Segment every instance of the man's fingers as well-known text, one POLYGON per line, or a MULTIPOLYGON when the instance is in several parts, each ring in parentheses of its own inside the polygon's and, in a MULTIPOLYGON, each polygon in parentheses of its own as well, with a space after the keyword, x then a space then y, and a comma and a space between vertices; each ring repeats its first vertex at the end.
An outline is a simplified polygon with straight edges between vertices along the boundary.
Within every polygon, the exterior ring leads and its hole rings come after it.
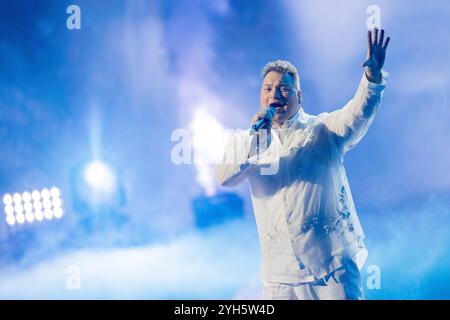
POLYGON ((373 44, 374 46, 378 44, 378 28, 375 28, 374 31, 374 35, 373 44))
POLYGON ((258 121, 258 120, 262 118, 263 117, 259 116, 258 112, 257 114, 255 114, 251 120, 251 125, 252 125, 258 121))
POLYGON ((389 43, 390 37, 388 36, 383 47, 383 49, 386 49, 389 43))
POLYGON ((385 33, 384 29, 381 29, 379 42, 378 44, 381 48, 383 45, 384 37, 384 33, 385 33))
POLYGON ((368 46, 369 53, 373 52, 372 51, 372 37, 370 29, 367 34, 367 38, 368 46))
POLYGON ((252 124, 265 117, 265 109, 260 109, 253 117, 251 121, 252 121, 252 124))

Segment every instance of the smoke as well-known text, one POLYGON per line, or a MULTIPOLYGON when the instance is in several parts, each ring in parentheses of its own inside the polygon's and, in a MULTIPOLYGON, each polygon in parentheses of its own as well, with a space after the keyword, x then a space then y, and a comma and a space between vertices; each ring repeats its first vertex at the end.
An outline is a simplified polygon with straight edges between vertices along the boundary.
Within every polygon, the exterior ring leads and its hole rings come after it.
POLYGON ((373 210, 368 209, 363 221, 367 235, 367 242, 369 249, 369 257, 366 266, 375 265, 379 266, 381 271, 381 290, 366 290, 367 298, 384 299, 442 299, 448 298, 448 290, 443 292, 438 289, 445 288, 446 279, 450 276, 450 256, 448 248, 450 237, 448 232, 450 225, 450 205, 448 197, 443 195, 409 199, 409 204, 400 204, 396 206, 373 210), (441 280, 437 283, 433 282, 436 275, 441 280))
POLYGON ((0 276, 0 298, 5 299, 169 299, 232 299, 233 297, 252 298, 259 294, 256 280, 250 280, 257 278, 259 266, 259 250, 255 224, 244 220, 234 220, 223 225, 202 231, 190 232, 170 241, 151 244, 146 246, 117 249, 88 249, 73 251, 28 267, 20 268, 17 265, 2 269, 0 276), (79 271, 79 290, 70 285, 74 268, 79 271))

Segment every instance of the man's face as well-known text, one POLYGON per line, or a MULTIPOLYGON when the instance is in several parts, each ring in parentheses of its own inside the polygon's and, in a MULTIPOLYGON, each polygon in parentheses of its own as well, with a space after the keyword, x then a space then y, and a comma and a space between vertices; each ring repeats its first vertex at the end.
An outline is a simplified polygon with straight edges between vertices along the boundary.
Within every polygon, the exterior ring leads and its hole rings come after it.
POLYGON ((292 117, 298 110, 301 97, 301 91, 296 88, 295 80, 293 76, 287 73, 282 73, 274 71, 270 71, 265 77, 262 84, 260 96, 260 104, 262 109, 272 105, 276 107, 276 113, 272 121, 280 125, 285 121, 292 117))

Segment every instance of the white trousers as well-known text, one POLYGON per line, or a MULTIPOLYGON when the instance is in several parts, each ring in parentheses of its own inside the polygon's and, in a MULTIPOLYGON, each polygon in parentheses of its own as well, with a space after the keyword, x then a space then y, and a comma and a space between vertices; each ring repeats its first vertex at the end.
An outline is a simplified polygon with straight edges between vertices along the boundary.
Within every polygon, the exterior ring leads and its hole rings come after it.
POLYGON ((263 299, 268 300, 363 300, 364 296, 362 288, 360 272, 356 264, 350 259, 343 267, 335 270, 323 278, 313 282, 297 283, 263 282, 263 299))

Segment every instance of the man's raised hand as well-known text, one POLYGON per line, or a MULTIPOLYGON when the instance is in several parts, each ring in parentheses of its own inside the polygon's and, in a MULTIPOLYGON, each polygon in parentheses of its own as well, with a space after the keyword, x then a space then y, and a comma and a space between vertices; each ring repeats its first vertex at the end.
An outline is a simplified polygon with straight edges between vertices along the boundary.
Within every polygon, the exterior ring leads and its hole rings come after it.
POLYGON ((390 37, 388 37, 384 41, 384 31, 382 28, 379 36, 378 33, 379 29, 375 28, 374 31, 368 31, 367 36, 368 43, 368 47, 367 60, 363 63, 363 67, 367 67, 365 72, 368 79, 373 82, 380 83, 382 78, 381 74, 381 70, 384 64, 386 52, 387 47, 389 43, 390 37))

